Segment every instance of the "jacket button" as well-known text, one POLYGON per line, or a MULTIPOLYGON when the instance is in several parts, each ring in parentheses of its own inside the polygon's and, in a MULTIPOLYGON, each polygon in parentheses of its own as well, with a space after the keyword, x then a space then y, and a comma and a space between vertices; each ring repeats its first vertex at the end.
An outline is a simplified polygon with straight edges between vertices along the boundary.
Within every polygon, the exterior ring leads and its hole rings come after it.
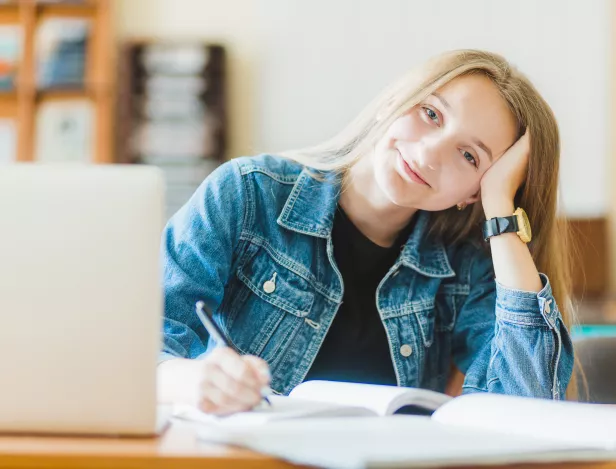
POLYGON ((410 345, 406 344, 405 344, 401 346, 400 351, 401 355, 405 357, 409 357, 412 353, 412 348, 410 345))

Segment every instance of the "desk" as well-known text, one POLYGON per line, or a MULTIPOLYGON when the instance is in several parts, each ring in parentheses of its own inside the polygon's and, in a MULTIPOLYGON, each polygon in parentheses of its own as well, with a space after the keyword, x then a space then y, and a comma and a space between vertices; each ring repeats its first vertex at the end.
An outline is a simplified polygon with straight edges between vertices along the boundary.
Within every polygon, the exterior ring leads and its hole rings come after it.
POLYGON ((112 438, 0 436, 0 468, 23 469, 86 469, 227 469, 231 468, 244 469, 288 469, 295 466, 245 450, 204 443, 197 440, 195 431, 188 423, 175 422, 158 438, 112 438))
MULTIPOLYGON (((22 437, 0 436, 0 468, 23 469, 86 469, 229 469, 288 469, 297 467, 271 458, 243 450, 199 442, 194 431, 189 424, 176 422, 160 438, 144 439, 117 439, 74 437, 67 438, 55 437, 22 437)), ((496 467, 510 469, 616 469, 616 461, 604 463, 586 463, 501 466, 496 467)), ((481 469, 490 469, 487 465, 481 469)))

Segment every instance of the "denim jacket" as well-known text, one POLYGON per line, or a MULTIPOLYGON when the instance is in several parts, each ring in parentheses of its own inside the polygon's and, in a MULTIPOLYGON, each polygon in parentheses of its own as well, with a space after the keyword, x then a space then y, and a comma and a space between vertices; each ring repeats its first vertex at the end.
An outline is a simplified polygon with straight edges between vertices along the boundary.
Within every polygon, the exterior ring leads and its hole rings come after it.
MULTIPOLYGON (((164 338, 160 361, 175 357, 200 358, 215 346, 195 313, 195 302, 204 300, 229 340, 243 353, 260 356, 271 365, 273 391, 286 395, 305 378, 341 303, 345 286, 334 260, 331 232, 340 189, 338 178, 328 173, 319 179, 293 161, 266 155, 250 158, 239 158, 225 163, 209 176, 183 208, 167 223, 162 244, 165 301, 164 338)), ((573 348, 546 276, 541 275, 544 287, 538 294, 509 289, 495 282, 491 258, 484 248, 470 242, 448 247, 426 235, 430 213, 418 212, 414 229, 393 266, 381 281, 376 292, 377 308, 385 328, 398 385, 443 391, 454 363, 465 375, 463 392, 490 392, 559 399, 563 398, 573 369, 573 348)))

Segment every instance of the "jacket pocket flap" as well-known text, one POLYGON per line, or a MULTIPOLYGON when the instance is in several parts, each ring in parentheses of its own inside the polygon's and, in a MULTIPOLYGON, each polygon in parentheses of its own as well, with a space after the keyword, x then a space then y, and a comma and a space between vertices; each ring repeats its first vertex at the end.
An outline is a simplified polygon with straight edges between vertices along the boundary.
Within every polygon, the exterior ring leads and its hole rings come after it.
POLYGON ((275 262, 275 260, 261 249, 249 262, 238 269, 238 278, 255 294, 265 301, 291 314, 301 317, 305 317, 309 315, 314 299, 314 294, 309 291, 309 286, 307 281, 295 273, 275 262))

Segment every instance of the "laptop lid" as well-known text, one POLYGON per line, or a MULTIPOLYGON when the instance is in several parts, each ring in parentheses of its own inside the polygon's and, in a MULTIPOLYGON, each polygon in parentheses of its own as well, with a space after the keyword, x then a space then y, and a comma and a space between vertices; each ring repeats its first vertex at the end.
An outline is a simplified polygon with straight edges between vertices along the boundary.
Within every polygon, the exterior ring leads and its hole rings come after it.
POLYGON ((16 164, 0 167, 0 374, 2 381, 0 396, 0 431, 109 434, 152 434, 156 427, 156 364, 160 344, 162 305, 159 270, 159 245, 163 225, 164 185, 161 173, 156 168, 141 166, 79 166, 16 164))

